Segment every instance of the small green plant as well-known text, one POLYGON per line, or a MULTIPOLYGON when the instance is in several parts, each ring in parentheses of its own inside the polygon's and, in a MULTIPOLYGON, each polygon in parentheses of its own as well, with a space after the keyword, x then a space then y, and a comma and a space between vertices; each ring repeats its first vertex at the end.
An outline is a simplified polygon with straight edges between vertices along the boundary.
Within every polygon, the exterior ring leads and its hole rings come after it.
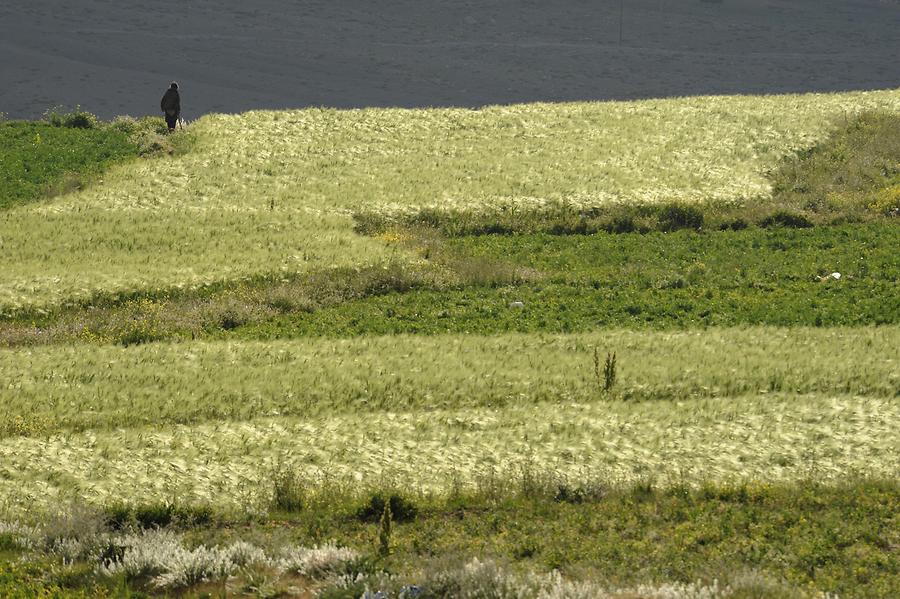
POLYGON ((764 218, 759 225, 765 228, 776 227, 799 228, 809 228, 814 226, 811 220, 802 214, 785 210, 779 210, 764 218))
POLYGON ((123 530, 135 523, 131 507, 123 502, 117 501, 103 508, 104 522, 107 527, 113 530, 123 530))
POLYGON ((900 215, 900 183, 882 190, 877 194, 875 199, 869 206, 870 210, 882 215, 895 217, 900 215))
POLYGON ((609 354, 608 352, 606 359, 604 369, 604 390, 607 392, 611 391, 616 379, 616 353, 609 354))
POLYGON ((390 503, 386 502, 380 519, 378 545, 379 555, 384 556, 389 555, 390 551, 392 528, 392 516, 390 503))
POLYGON ((206 525, 213 521, 213 509, 207 505, 189 505, 183 506, 168 502, 153 502, 144 504, 130 505, 120 501, 106 506, 102 511, 102 519, 105 526, 114 531, 127 530, 135 527, 143 530, 162 528, 175 524, 182 526, 193 527, 206 525))
POLYGON ((380 493, 375 493, 369 498, 368 502, 356 511, 356 516, 358 520, 365 522, 374 522, 380 518, 383 513, 386 505, 388 506, 392 515, 392 519, 401 522, 408 522, 414 520, 418 513, 416 506, 410 501, 395 493, 389 495, 385 495, 380 493))
POLYGON ((635 503, 639 503, 652 500, 655 496, 656 490, 652 479, 645 479, 636 482, 631 489, 631 498, 635 503))
POLYGON ((79 106, 70 111, 67 111, 61 107, 52 108, 45 113, 45 120, 50 124, 56 127, 61 127, 79 129, 96 129, 100 124, 99 119, 91 113, 83 110, 79 106))
POLYGON ((133 346, 162 340, 166 337, 153 329, 151 324, 144 321, 137 321, 121 333, 117 340, 119 344, 125 347, 133 346))
POLYGON ((666 232, 670 232, 682 229, 690 229, 699 230, 703 227, 705 218, 702 209, 696 206, 681 204, 670 204, 661 208, 658 215, 659 223, 659 230, 666 232))
POLYGON ((228 310, 222 314, 219 323, 220 328, 227 331, 233 330, 245 324, 246 320, 240 315, 234 311, 228 310))
POLYGON ((306 503, 306 495, 304 485, 297 475, 291 470, 283 468, 279 468, 273 476, 274 484, 272 502, 272 508, 280 512, 295 513, 302 511, 306 503))
POLYGON ((599 350, 595 348, 594 353, 594 368, 595 374, 598 384, 602 389, 604 393, 609 393, 612 389, 616 380, 616 356, 615 352, 611 353, 607 353, 605 360, 601 369, 601 360, 599 350))
POLYGON ((140 528, 145 529, 164 528, 172 523, 175 517, 175 505, 164 502, 159 502, 136 506, 132 511, 134 519, 140 528))
POLYGON ((732 220, 723 222, 719 224, 719 229, 725 231, 725 230, 740 231, 746 229, 749 225, 747 221, 744 218, 738 217, 732 220))
POLYGON ((605 228, 608 232, 620 234, 631 233, 637 231, 638 227, 633 217, 626 214, 615 216, 605 228))
POLYGON ((0 552, 18 551, 21 547, 22 544, 18 538, 13 533, 0 533, 0 552))
POLYGON ((574 483, 566 482, 561 482, 557 483, 555 492, 553 494, 553 501, 557 503, 566 503, 576 505, 589 502, 598 502, 605 496, 607 491, 604 485, 600 483, 579 481, 574 483))

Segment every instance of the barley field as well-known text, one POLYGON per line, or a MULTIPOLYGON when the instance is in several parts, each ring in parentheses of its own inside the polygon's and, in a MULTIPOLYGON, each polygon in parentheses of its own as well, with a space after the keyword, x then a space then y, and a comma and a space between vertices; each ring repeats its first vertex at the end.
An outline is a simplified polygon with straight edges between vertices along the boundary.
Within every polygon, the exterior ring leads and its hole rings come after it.
POLYGON ((564 480, 624 485, 650 480, 659 485, 717 483, 764 480, 772 484, 813 478, 820 483, 851 477, 890 477, 900 470, 900 447, 892 431, 900 417, 900 406, 895 399, 784 393, 771 393, 724 398, 693 398, 648 404, 564 401, 515 403, 495 408, 434 408, 415 412, 386 410, 303 417, 278 415, 248 420, 221 420, 195 425, 149 426, 7 438, 1 445, 0 493, 6 513, 50 508, 75 498, 101 505, 123 500, 161 503, 175 496, 182 503, 208 505, 230 511, 264 511, 270 500, 270 481, 279 468, 289 468, 308 480, 332 480, 359 486, 400 486, 410 493, 439 493, 450 488, 475 488, 483 478, 511 476, 523 467, 564 480))
POLYGON ((50 305, 150 287, 178 288, 255 275, 306 272, 310 269, 365 265, 407 257, 388 252, 382 243, 353 233, 353 211, 372 211, 390 214, 430 207, 536 209, 559 202, 578 206, 667 201, 734 203, 764 202, 771 189, 765 176, 783 157, 821 142, 832 128, 866 110, 900 111, 900 91, 888 91, 760 97, 731 96, 621 102, 525 105, 468 110, 319 109, 205 116, 191 127, 198 140, 194 151, 176 159, 127 164, 111 169, 96 186, 64 198, 5 211, 0 218, 0 311, 50 305))
POLYGON ((900 395, 900 326, 845 328, 791 328, 763 327, 674 331, 614 331, 568 335, 462 335, 361 337, 342 339, 153 343, 129 347, 78 345, 0 351, 0 374, 6 385, 0 392, 0 413, 6 426, 0 429, 1 438, 24 434, 35 436, 91 430, 248 420, 261 417, 284 416, 331 418, 339 414, 428 413, 432 410, 500 409, 550 402, 607 405, 620 401, 650 402, 645 407, 685 399, 710 399, 741 406, 728 398, 784 393, 810 398, 842 396, 890 400, 900 395), (618 381, 613 395, 605 394, 594 364, 595 353, 617 352, 618 381))
POLYGON ((900 190, 900 90, 849 93, 499 106, 479 110, 319 109, 205 116, 178 134, 185 150, 120 158, 72 193, 44 194, 0 210, 0 594, 27 584, 32 596, 135 596, 130 592, 283 596, 305 592, 357 598, 381 588, 405 598, 409 580, 463 585, 433 597, 458 597, 461 589, 547 589, 566 597, 596 596, 600 589, 625 589, 622 596, 891 597, 898 580, 896 506, 900 505, 900 263, 896 251, 900 190), (562 206, 576 220, 533 230, 489 226, 497 213, 510 222, 562 206), (630 206, 628 226, 586 229, 578 218, 604 206, 630 206), (445 227, 431 217, 441 211, 482 216, 486 234, 445 227), (827 218, 808 219, 803 203, 781 204, 786 185, 793 198, 827 194, 827 218), (762 207, 755 220, 739 218, 703 219, 719 207, 762 207), (393 224, 377 231, 360 225, 372 214, 393 224), (668 221, 640 228, 655 206, 668 221), (826 178, 834 164, 850 165, 826 178))
MULTIPOLYGON (((12 506, 63 493, 105 496, 99 489, 140 490, 140 481, 116 478, 136 471, 121 456, 140 456, 168 438, 176 448, 198 436, 212 443, 200 453, 212 472, 232 462, 235 447, 228 439, 245 435, 250 455, 262 457, 267 438, 274 444, 265 459, 306 451, 307 442, 288 433, 307 421, 312 431, 330 431, 329 463, 341 473, 429 472, 409 484, 433 486, 450 474, 465 479, 476 455, 491 446, 518 447, 494 463, 521 452, 541 409, 574 410, 573 450, 561 449, 542 432, 533 455, 541 467, 554 468, 563 454, 587 469, 612 458, 582 448, 599 415, 621 410, 638 418, 673 402, 689 401, 698 428, 698 455, 712 456, 702 437, 713 434, 730 409, 735 419, 772 401, 779 418, 795 419, 818 403, 838 414, 858 403, 874 429, 852 426, 839 437, 860 450, 851 460, 838 442, 816 445, 835 418, 816 423, 824 429, 780 437, 769 452, 833 454, 824 471, 863 468, 887 474, 897 467, 897 443, 873 433, 895 421, 900 340, 896 326, 846 328, 718 328, 668 332, 615 330, 577 335, 396 336, 264 342, 224 340, 121 346, 77 342, 61 346, 0 349, 0 448, 22 467, 41 453, 103 456, 86 471, 42 477, 29 470, 7 470, 2 498, 12 506), (413 438, 405 428, 421 413, 440 422, 500 422, 496 431, 467 438, 456 460, 431 469, 410 468, 409 450, 435 442, 445 446, 456 425, 420 425, 413 438), (615 394, 604 394, 595 358, 617 351, 619 370, 615 394), (406 451, 383 450, 369 461, 351 439, 395 438, 406 451), (278 432, 278 417, 292 420, 282 432, 278 432)), ((708 97, 650 101, 492 107, 480 110, 308 110, 207 116, 191 126, 195 148, 182 156, 123 163, 85 191, 6 210, 0 219, 0 237, 6 257, 0 289, 2 309, 61 305, 97 295, 161 288, 186 289, 207 283, 281 272, 292 277, 306 270, 364 266, 385 261, 422 262, 421 252, 396 244, 391 236, 367 237, 353 232, 354 211, 406 211, 445 205, 472 211, 504 205, 533 209, 548 201, 595 205, 611 202, 650 203, 674 198, 699 202, 765 202, 770 190, 766 177, 781 158, 818 144, 838 123, 866 110, 900 111, 900 91, 836 94, 757 97, 708 97)), ((665 455, 651 455, 659 446, 637 434, 609 470, 618 477, 654 470, 648 465, 669 461, 665 455)), ((722 453, 713 462, 671 463, 715 478, 762 475, 765 463, 722 453)), ((195 470, 179 464, 174 451, 153 470, 186 492, 195 470)), ((233 484, 221 503, 237 504, 233 484)), ((794 460, 785 477, 800 472, 794 460)))

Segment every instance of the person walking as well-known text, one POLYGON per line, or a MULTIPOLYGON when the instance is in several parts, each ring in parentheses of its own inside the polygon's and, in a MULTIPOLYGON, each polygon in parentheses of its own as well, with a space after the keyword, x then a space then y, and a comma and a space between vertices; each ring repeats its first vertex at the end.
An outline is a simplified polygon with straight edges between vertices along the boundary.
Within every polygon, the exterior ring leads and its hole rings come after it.
POLYGON ((181 108, 180 101, 180 95, 178 91, 178 83, 172 82, 169 89, 165 93, 161 100, 160 106, 165 115, 165 119, 170 132, 174 131, 179 120, 181 108))

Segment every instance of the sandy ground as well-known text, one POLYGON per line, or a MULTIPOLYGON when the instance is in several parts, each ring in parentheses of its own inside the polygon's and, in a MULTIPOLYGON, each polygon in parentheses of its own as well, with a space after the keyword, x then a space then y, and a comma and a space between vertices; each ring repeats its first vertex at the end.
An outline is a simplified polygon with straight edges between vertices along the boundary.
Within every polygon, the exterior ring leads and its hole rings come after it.
POLYGON ((157 113, 159 98, 171 79, 181 82, 186 118, 194 118, 206 112, 236 112, 249 109, 310 106, 475 106, 500 103, 677 96, 698 94, 827 91, 900 87, 900 0, 624 0, 623 36, 619 44, 619 0, 214 0, 4 0, 0 4, 1 110, 11 118, 33 118, 52 105, 82 106, 104 117, 157 113))

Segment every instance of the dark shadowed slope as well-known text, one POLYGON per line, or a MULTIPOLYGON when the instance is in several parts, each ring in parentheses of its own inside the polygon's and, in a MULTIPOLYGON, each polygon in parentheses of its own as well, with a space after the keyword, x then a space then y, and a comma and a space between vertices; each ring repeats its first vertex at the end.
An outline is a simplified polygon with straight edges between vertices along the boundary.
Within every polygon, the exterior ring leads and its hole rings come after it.
POLYGON ((35 117, 52 104, 79 104, 104 116, 156 112, 158 98, 171 78, 182 82, 188 118, 207 112, 306 106, 477 106, 482 104, 730 93, 755 93, 900 87, 900 4, 895 0, 624 0, 623 41, 619 42, 619 0, 444 0, 306 0, 302 1, 172 0, 79 0, 9 0, 0 4, 0 51, 3 55, 0 111, 14 118, 35 117))

